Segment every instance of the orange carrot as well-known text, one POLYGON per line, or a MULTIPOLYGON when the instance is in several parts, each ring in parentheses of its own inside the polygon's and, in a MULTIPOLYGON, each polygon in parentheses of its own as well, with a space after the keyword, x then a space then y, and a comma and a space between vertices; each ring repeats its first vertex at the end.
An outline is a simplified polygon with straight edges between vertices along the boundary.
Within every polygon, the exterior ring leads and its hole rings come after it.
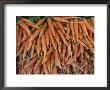
POLYGON ((23 70, 24 70, 31 65, 34 65, 32 64, 36 63, 36 58, 32 58, 24 67, 23 70))
POLYGON ((51 43, 50 44, 52 43, 54 48, 57 49, 57 44, 52 34, 50 28, 48 31, 51 43))
POLYGON ((70 22, 66 20, 59 17, 53 17, 54 20, 59 22, 63 22, 67 23, 70 22))
POLYGON ((38 61, 37 59, 37 62, 34 67, 34 73, 36 74, 40 74, 41 66, 42 62, 42 58, 41 57, 38 61))
POLYGON ((28 35, 32 34, 31 33, 28 26, 21 20, 20 19, 17 23, 25 30, 28 35))
POLYGON ((63 32, 62 34, 61 30, 58 30, 58 32, 65 45, 69 46, 68 45, 68 44, 64 36, 63 37, 63 32))
POLYGON ((39 57, 40 57, 41 47, 41 39, 39 37, 37 41, 36 49, 38 56, 39 57))
POLYGON ((47 48, 49 45, 49 40, 50 42, 49 37, 48 28, 45 33, 46 42, 47 48))
POLYGON ((46 42, 44 34, 43 34, 41 38, 42 50, 44 53, 44 58, 47 51, 46 42))
POLYGON ((49 73, 48 70, 46 62, 45 64, 43 64, 44 73, 47 74, 49 73))
POLYGON ((54 61, 54 56, 55 55, 51 54, 51 65, 50 63, 51 67, 51 72, 54 64, 55 59, 54 61))
POLYGON ((66 26, 67 28, 67 34, 71 33, 70 32, 70 26, 68 22, 66 26))
POLYGON ((35 44, 35 40, 34 40, 32 45, 31 52, 31 58, 33 56, 34 52, 35 44))
POLYGON ((38 26, 44 23, 45 22, 45 18, 41 19, 39 19, 36 24, 38 26))
POLYGON ((56 63, 59 68, 62 69, 61 64, 60 58, 59 54, 57 50, 56 49, 54 53, 55 61, 56 63))
POLYGON ((47 23, 43 23, 45 24, 43 25, 41 30, 40 31, 39 38, 41 38, 41 37, 45 31, 47 27, 47 23))
POLYGON ((72 37, 73 37, 72 39, 75 43, 75 33, 73 25, 72 21, 73 23, 73 20, 70 20, 71 24, 70 22, 70 28, 72 33, 72 37))
POLYGON ((83 21, 85 24, 88 30, 90 30, 93 34, 94 32, 94 28, 87 22, 88 21, 84 19, 83 21))
POLYGON ((56 23, 61 31, 64 33, 65 33, 65 31, 61 23, 60 22, 56 22, 56 23))
POLYGON ((48 21, 48 25, 54 37, 55 37, 55 32, 52 21, 48 16, 47 23, 48 21))
POLYGON ((22 36, 22 32, 23 32, 22 28, 20 27, 18 39, 18 45, 17 43, 18 47, 19 47, 21 43, 22 36))
POLYGON ((51 54, 53 50, 53 47, 52 47, 48 50, 50 51, 46 51, 48 52, 46 53, 44 58, 42 62, 42 64, 46 63, 50 58, 51 54))
POLYGON ((50 74, 51 71, 51 60, 50 58, 47 62, 47 67, 50 74))
POLYGON ((25 45, 25 43, 23 43, 21 47, 18 52, 17 51, 16 57, 21 53, 23 52, 25 45))
POLYGON ((20 28, 18 24, 16 24, 16 42, 18 42, 19 32, 19 28, 20 28))
POLYGON ((79 23, 84 33, 84 35, 87 35, 88 37, 88 34, 86 26, 84 22, 83 21, 79 21, 81 22, 79 23))
POLYGON ((32 33, 30 37, 30 41, 33 41, 39 34, 39 29, 36 29, 35 32, 32 33))
POLYGON ((26 40, 27 38, 26 33, 23 29, 23 33, 22 42, 26 40))
POLYGON ((90 19, 93 26, 94 26, 94 17, 90 17, 92 18, 90 19))
MULTIPOLYGON (((78 23, 74 23, 74 29, 76 38, 76 42, 78 39, 78 35, 79 37, 78 32, 78 23)), ((76 22, 78 22, 78 20, 76 19, 73 20, 76 22)))
POLYGON ((23 18, 20 19, 27 24, 27 25, 32 27, 35 28, 40 28, 36 25, 31 21, 27 19, 23 18))
POLYGON ((66 45, 63 45, 62 54, 63 60, 65 56, 67 51, 66 45))

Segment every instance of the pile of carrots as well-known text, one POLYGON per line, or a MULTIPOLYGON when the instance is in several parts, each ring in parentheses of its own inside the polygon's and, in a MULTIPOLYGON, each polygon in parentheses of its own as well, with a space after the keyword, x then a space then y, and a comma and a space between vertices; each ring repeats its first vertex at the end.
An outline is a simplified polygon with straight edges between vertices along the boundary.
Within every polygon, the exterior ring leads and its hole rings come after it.
POLYGON ((22 17, 17 21, 16 26, 16 73, 19 74, 94 74, 94 17, 92 17, 92 16, 87 19, 79 16, 47 16, 44 18, 37 19, 35 23, 27 18, 22 17))

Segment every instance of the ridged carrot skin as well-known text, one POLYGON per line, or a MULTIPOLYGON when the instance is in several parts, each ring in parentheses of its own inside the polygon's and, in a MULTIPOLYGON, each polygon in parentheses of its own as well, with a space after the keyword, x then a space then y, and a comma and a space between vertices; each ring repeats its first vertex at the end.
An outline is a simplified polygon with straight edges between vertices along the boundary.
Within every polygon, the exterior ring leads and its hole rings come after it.
POLYGON ((44 53, 44 58, 47 51, 46 42, 44 34, 43 34, 41 38, 42 50, 44 53))
POLYGON ((49 73, 46 62, 45 64, 43 64, 44 73, 47 74, 49 73))
POLYGON ((46 42, 47 48, 49 45, 50 40, 48 30, 48 28, 45 33, 46 42))
POLYGON ((38 57, 40 57, 41 47, 41 40, 42 39, 38 38, 36 48, 37 53, 38 57))
POLYGON ((94 32, 94 28, 87 22, 88 21, 84 19, 83 21, 85 24, 88 30, 90 30, 93 34, 94 32))
POLYGON ((63 22, 67 23, 70 22, 66 20, 59 17, 53 17, 54 20, 59 22, 63 22))
POLYGON ((19 47, 20 46, 22 37, 23 29, 20 27, 18 39, 18 43, 17 46, 19 47))
POLYGON ((34 33, 32 33, 29 39, 31 40, 29 41, 33 41, 39 34, 39 29, 36 29, 34 33))
POLYGON ((58 30, 58 32, 60 36, 61 39, 63 40, 64 44, 68 46, 68 44, 61 30, 58 30))
POLYGON ((55 32, 53 24, 51 19, 48 17, 47 21, 48 23, 48 25, 54 37, 55 37, 55 32))
POLYGON ((86 26, 86 25, 83 21, 79 21, 81 22, 79 23, 84 33, 84 35, 87 35, 88 37, 88 32, 86 26))
POLYGON ((41 37, 44 33, 47 27, 47 23, 44 23, 44 24, 40 30, 39 37, 40 39, 41 37))
POLYGON ((76 39, 77 42, 79 35, 78 36, 78 20, 76 19, 74 19, 74 22, 77 22, 77 23, 74 23, 74 28, 76 39))
POLYGON ((55 61, 59 68, 62 69, 61 64, 60 58, 59 54, 57 50, 56 49, 54 53, 55 57, 54 55, 55 59, 55 61))
POLYGON ((56 22, 57 25, 62 32, 65 33, 65 32, 64 28, 60 22, 56 22))
POLYGON ((19 32, 20 27, 18 26, 20 25, 16 24, 16 42, 18 42, 19 32))
POLYGON ((45 55, 44 60, 43 58, 42 64, 46 63, 50 58, 51 54, 53 50, 53 47, 51 47, 47 52, 45 55))
POLYGON ((53 46, 56 50, 57 48, 57 44, 53 36, 53 33, 52 35, 50 28, 48 31, 51 43, 50 41, 50 45, 52 43, 53 46))
POLYGON ((25 45, 25 43, 23 43, 21 47, 18 52, 17 51, 16 57, 21 53, 23 52, 25 45))
POLYGON ((23 18, 20 19, 27 24, 27 25, 32 27, 35 28, 40 28, 36 25, 31 21, 27 19, 23 18))
POLYGON ((73 25, 72 21, 73 23, 73 20, 70 20, 71 24, 70 22, 70 28, 72 33, 72 37, 74 38, 72 38, 75 43, 75 33, 73 25))
POLYGON ((16 23, 18 24, 25 30, 28 35, 32 34, 31 33, 28 26, 21 20, 20 20, 16 23))
POLYGON ((92 18, 90 19, 93 26, 94 26, 94 17, 90 17, 92 18))

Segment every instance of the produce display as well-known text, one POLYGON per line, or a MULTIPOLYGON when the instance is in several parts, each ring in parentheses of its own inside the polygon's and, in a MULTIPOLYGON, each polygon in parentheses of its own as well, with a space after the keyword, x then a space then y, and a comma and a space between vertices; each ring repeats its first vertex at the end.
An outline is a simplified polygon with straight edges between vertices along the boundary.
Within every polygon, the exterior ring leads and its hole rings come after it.
POLYGON ((29 74, 33 74, 33 75, 37 74, 41 74, 41 75, 45 74, 49 74, 53 75, 58 74, 56 75, 65 74, 73 74, 71 75, 78 74, 94 74, 94 54, 95 56, 94 47, 94 16, 46 16, 17 16, 16 19, 16 74, 23 74, 21 75, 29 74))

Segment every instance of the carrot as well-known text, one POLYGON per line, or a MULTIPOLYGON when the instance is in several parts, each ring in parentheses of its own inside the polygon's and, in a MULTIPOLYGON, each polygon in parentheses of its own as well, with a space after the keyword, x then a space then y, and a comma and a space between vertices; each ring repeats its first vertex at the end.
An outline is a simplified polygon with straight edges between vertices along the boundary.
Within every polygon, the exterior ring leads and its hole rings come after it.
POLYGON ((43 64, 44 73, 46 74, 50 73, 48 71, 47 64, 43 64))
POLYGON ((56 36, 55 39, 59 46, 61 44, 61 40, 59 34, 58 36, 58 32, 56 32, 55 35, 56 36))
POLYGON ((75 31, 74 32, 73 22, 72 24, 73 20, 70 20, 71 24, 70 22, 70 27, 72 34, 72 39, 75 43, 75 33, 74 35, 75 31))
POLYGON ((20 19, 27 24, 29 26, 35 28, 40 28, 36 25, 31 21, 27 19, 23 18, 20 19))
POLYGON ((46 42, 47 48, 49 45, 50 40, 48 30, 48 28, 45 33, 46 42))
POLYGON ((88 48, 85 44, 85 43, 82 42, 82 41, 78 39, 78 42, 80 45, 85 47, 88 48))
POLYGON ((63 45, 62 54, 63 60, 65 56, 67 51, 66 45, 63 45))
POLYGON ((31 33, 28 26, 21 20, 20 19, 17 23, 25 30, 28 35, 32 34, 31 33))
POLYGON ((84 22, 83 21, 79 21, 81 22, 79 23, 84 33, 84 35, 87 35, 88 37, 88 34, 86 26, 84 22))
POLYGON ((39 37, 37 41, 36 49, 38 56, 39 57, 40 57, 41 47, 41 39, 39 37))
POLYGON ((70 42, 67 47, 68 47, 67 50, 67 54, 68 58, 70 55, 72 58, 72 53, 71 46, 70 42))
POLYGON ((23 52, 25 45, 25 43, 23 43, 21 47, 18 52, 17 51, 16 57, 21 53, 23 52))
POLYGON ((39 34, 39 29, 36 29, 35 32, 32 33, 30 37, 29 36, 30 41, 33 41, 39 34))
POLYGON ((37 62, 34 67, 34 73, 36 74, 40 74, 41 66, 42 62, 42 58, 41 57, 38 61, 37 59, 37 62))
POLYGON ((57 74, 57 69, 54 65, 52 72, 52 74, 57 74))
POLYGON ((70 32, 70 27, 69 23, 66 24, 67 30, 67 34, 71 33, 70 32))
POLYGON ((50 58, 47 62, 47 67, 50 74, 51 71, 51 60, 50 58))
POLYGON ((42 64, 46 63, 50 58, 50 56, 53 50, 53 47, 52 47, 48 50, 50 51, 46 51, 48 52, 46 53, 44 58, 42 62, 42 64))
POLYGON ((47 51, 46 42, 44 34, 43 34, 41 38, 42 50, 44 53, 44 58, 47 51))
POLYGON ((24 67, 23 70, 24 70, 31 65, 34 65, 32 64, 36 63, 36 58, 32 58, 24 67))
POLYGON ((32 41, 29 40, 28 43, 26 51, 29 51, 31 49, 32 45, 32 41))
POLYGON ((84 55, 88 60, 89 58, 89 56, 87 51, 84 51, 84 55))
POLYGON ((35 44, 35 40, 34 40, 32 45, 31 52, 31 58, 33 56, 34 52, 35 44))
POLYGON ((16 42, 18 42, 19 32, 19 30, 20 28, 18 24, 16 26, 16 42))
POLYGON ((68 20, 77 18, 79 17, 69 16, 65 16, 60 18, 63 18, 61 19, 68 20))
POLYGON ((23 33, 22 42, 26 40, 27 38, 26 33, 23 29, 23 33))
POLYGON ((58 51, 56 49, 54 53, 55 61, 56 63, 59 68, 62 69, 61 64, 61 63, 58 51))
POLYGON ((65 31, 61 23, 60 22, 56 22, 56 23, 61 31, 65 34, 65 31))
POLYGON ((51 54, 51 65, 50 63, 51 70, 51 72, 54 65, 54 60, 55 62, 54 57, 54 56, 55 55, 51 54))
POLYGON ((52 34, 50 28, 48 31, 51 43, 50 44, 52 43, 54 48, 57 49, 57 44, 52 34))
MULTIPOLYGON (((74 28, 76 39, 77 42, 79 36, 78 33, 78 23, 74 23, 74 28)), ((78 20, 76 19, 73 20, 76 22, 78 22, 78 20)))
POLYGON ((65 45, 69 46, 68 45, 68 44, 64 36, 63 35, 63 34, 59 29, 58 32, 65 45))
POLYGON ((55 32, 53 24, 50 18, 48 16, 47 23, 48 21, 48 25, 54 37, 55 37, 55 32))
POLYGON ((19 47, 21 44, 22 33, 23 31, 21 27, 20 27, 18 39, 18 43, 17 46, 19 47))
POLYGON ((58 29, 58 27, 55 21, 53 21, 53 26, 56 28, 54 29, 58 29))
POLYGON ((36 24, 38 26, 44 23, 46 19, 44 17, 43 19, 39 19, 36 24))
POLYGON ((41 37, 45 31, 47 27, 47 23, 44 23, 44 24, 40 30, 39 38, 41 38, 41 37))
POLYGON ((87 29, 91 31, 93 34, 94 32, 94 28, 87 22, 88 21, 84 19, 83 21, 85 24, 87 29))
POLYGON ((90 20, 93 26, 94 26, 94 17, 91 17, 90 20))
POLYGON ((66 20, 59 17, 53 17, 54 20, 58 22, 63 22, 67 23, 70 22, 66 20))
POLYGON ((58 46, 58 51, 60 55, 62 50, 62 45, 60 43, 58 46))
MULTIPOLYGON (((40 25, 44 23, 45 21, 44 17, 43 19, 39 19, 35 25, 39 26, 40 28, 40 25)), ((33 26, 32 30, 36 29, 34 28, 33 26)))

